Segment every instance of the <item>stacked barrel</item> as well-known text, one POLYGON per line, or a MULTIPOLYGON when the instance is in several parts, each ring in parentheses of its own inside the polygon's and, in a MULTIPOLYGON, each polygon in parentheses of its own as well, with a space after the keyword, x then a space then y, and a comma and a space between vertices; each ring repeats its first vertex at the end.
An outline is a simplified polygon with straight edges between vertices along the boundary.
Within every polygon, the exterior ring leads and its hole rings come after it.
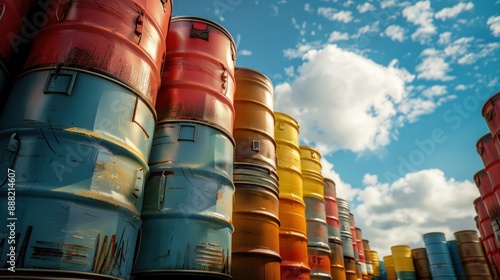
POLYGON ((396 273, 394 260, 392 255, 388 255, 383 257, 384 266, 387 280, 397 280, 397 275, 396 273))
POLYGON ((457 241, 455 240, 447 240, 447 245, 449 250, 452 263, 456 277, 457 280, 464 280, 466 279, 464 269, 462 265, 462 261, 460 257, 457 241))
POLYGON ((378 252, 374 250, 370 250, 370 257, 373 269, 373 280, 380 280, 382 279, 381 270, 381 266, 379 258, 378 252))
POLYGON ((362 271, 363 271, 361 262, 360 257, 358 246, 358 241, 356 229, 354 214, 353 213, 349 213, 351 227, 350 228, 353 241, 353 248, 356 267, 356 274, 358 279, 362 279, 363 276, 362 271))
POLYGON ((343 251, 345 272, 347 280, 357 280, 357 272, 355 255, 353 235, 351 229, 351 220, 349 202, 346 200, 341 198, 337 198, 339 220, 340 224, 340 231, 343 251))
POLYGON ((372 261, 371 249, 369 244, 369 240, 363 239, 362 240, 363 244, 364 252, 366 263, 367 274, 369 279, 371 279, 374 277, 374 273, 372 261))
POLYGON ((412 249, 412 256, 413 260, 417 279, 422 280, 432 280, 432 274, 431 276, 430 266, 429 262, 426 248, 414 248, 416 249, 412 249))
POLYGON ((411 250, 410 246, 406 245, 397 245, 391 247, 391 251, 394 264, 394 268, 396 273, 397 280, 412 280, 417 279, 416 277, 411 250))
POLYGON ((174 17, 171 22, 160 89, 156 105, 159 120, 155 132, 149 164, 151 173, 146 183, 142 212, 143 226, 138 258, 134 268, 135 279, 149 279, 153 277, 182 277, 230 279, 231 236, 233 231, 232 216, 234 186, 232 181, 235 145, 233 137, 235 80, 234 76, 235 60, 235 44, 229 33, 219 24, 205 19, 193 17, 174 17))
POLYGON ((368 280, 368 269, 367 271, 365 252, 363 240, 362 235, 362 231, 359 227, 355 227, 356 235, 356 240, 360 262, 361 271, 362 279, 364 280, 368 280))
POLYGON ((476 280, 483 279, 487 280, 493 278, 490 272, 484 251, 479 238, 477 231, 473 230, 465 230, 463 231, 459 231, 454 233, 455 238, 457 245, 458 251, 463 268, 466 279, 476 280))
POLYGON ((303 198, 303 189, 299 143, 299 124, 294 118, 286 114, 279 112, 275 112, 275 139, 277 146, 276 150, 277 162, 277 168, 279 180, 279 211, 280 229, 279 236, 280 255, 282 259, 281 266, 281 279, 309 279, 311 271, 309 264, 307 249, 308 241, 307 237, 305 211, 305 204, 303 198))
MULTIPOLYGON (((83 277, 97 279, 130 278, 141 222, 140 215, 143 202, 143 186, 149 170, 148 163, 157 116, 154 109, 160 84, 160 72, 166 49, 166 39, 172 11, 172 1, 122 0, 81 0, 58 4, 54 1, 40 1, 34 19, 43 20, 30 42, 31 47, 21 74, 13 84, 0 123, 0 146, 4 147, 2 169, 15 171, 16 208, 12 215, 17 219, 16 228, 17 252, 16 277, 50 279, 83 277)), ((5 258, 10 246, 3 246, 0 256, 1 267, 9 267, 5 258)), ((8 180, 1 178, 0 196, 7 197, 8 180)), ((8 236, 7 227, 0 229, 0 236, 8 236)), ((8 212, 1 210, 0 216, 5 222, 8 212)), ((25 4, 31 1, 10 1, 25 4)))
POLYGON ((345 280, 346 276, 344 265, 343 247, 340 230, 340 225, 337 201, 336 187, 334 181, 328 178, 324 178, 324 192, 326 216, 326 220, 328 228, 328 242, 331 250, 330 263, 330 268, 332 279, 341 280, 345 280))
POLYGON ((451 257, 446 240, 444 233, 440 232, 430 232, 423 235, 424 242, 427 252, 432 278, 437 280, 442 279, 454 279, 456 278, 451 257))
POLYGON ((231 274, 234 279, 280 279, 279 228, 279 201, 278 180, 276 166, 276 145, 274 137, 273 87, 270 80, 263 74, 251 69, 237 67, 235 71, 236 89, 234 105, 236 114, 233 132, 236 144, 233 180, 235 187, 235 191, 233 211, 233 222, 235 229, 232 238, 232 263, 231 274))
POLYGON ((303 186, 303 197, 306 207, 306 217, 308 244, 308 249, 309 265, 311 269, 311 279, 331 279, 330 264, 330 248, 328 240, 328 226, 326 220, 326 214, 324 194, 324 179, 321 173, 322 167, 320 162, 321 156, 319 152, 313 148, 308 146, 300 146, 301 163, 301 167, 303 186))

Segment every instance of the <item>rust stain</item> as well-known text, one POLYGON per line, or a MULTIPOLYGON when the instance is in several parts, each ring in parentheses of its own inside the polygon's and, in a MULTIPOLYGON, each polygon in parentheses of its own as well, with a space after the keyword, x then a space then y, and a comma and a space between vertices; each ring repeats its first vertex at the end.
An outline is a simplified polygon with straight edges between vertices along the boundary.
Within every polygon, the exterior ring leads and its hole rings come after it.
POLYGON ((221 200, 223 197, 223 192, 222 191, 218 191, 217 193, 216 200, 221 200))

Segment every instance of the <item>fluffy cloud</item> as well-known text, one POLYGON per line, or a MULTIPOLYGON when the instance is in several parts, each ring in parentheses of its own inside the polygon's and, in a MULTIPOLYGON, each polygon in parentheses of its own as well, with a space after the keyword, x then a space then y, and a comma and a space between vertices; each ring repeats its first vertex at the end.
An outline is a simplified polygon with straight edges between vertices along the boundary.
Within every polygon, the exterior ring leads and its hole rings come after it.
POLYGON ((238 55, 247 56, 251 56, 252 54, 252 52, 250 50, 244 49, 242 51, 241 49, 238 53, 240 54, 238 55))
POLYGON ((365 13, 369 11, 374 11, 375 9, 375 7, 371 4, 367 2, 365 2, 365 3, 361 5, 357 5, 357 10, 358 8, 359 13, 365 13))
POLYGON ((351 11, 340 11, 336 12, 336 10, 332 8, 320 7, 318 9, 318 14, 330 20, 334 21, 338 21, 346 23, 350 22, 353 20, 352 13, 351 11))
POLYGON ((445 233, 447 239, 453 239, 453 233, 460 230, 469 229, 475 229, 473 201, 479 194, 474 184, 469 181, 457 181, 452 178, 447 178, 441 170, 435 169, 428 169, 407 174, 391 184, 378 182, 376 176, 367 174, 363 180, 365 187, 356 196, 354 202, 359 205, 353 211, 356 223, 363 230, 363 237, 370 240, 371 248, 378 251, 381 257, 390 254, 390 247, 394 245, 403 244, 409 245, 414 248, 423 246, 423 234, 436 231, 445 233))
POLYGON ((495 37, 499 37, 500 35, 500 16, 493 16, 489 18, 487 22, 492 33, 495 37))
MULTIPOLYGON (((324 178, 329 178, 335 182, 336 188, 337 197, 342 198, 349 200, 352 199, 359 193, 360 189, 354 188, 348 183, 344 182, 341 178, 339 174, 334 170, 334 164, 329 162, 325 158, 321 158, 322 174, 324 178)), ((322 152, 322 148, 317 146, 318 151, 322 152)))
POLYGON ((454 77, 448 75, 448 72, 451 71, 449 65, 445 60, 440 54, 439 52, 433 49, 427 49, 422 52, 423 60, 418 66, 417 64, 416 70, 419 74, 417 76, 418 79, 431 80, 448 81, 454 79, 454 77))
POLYGON ((344 40, 348 40, 349 38, 349 34, 347 33, 341 33, 337 31, 333 31, 330 35, 328 41, 329 42, 335 42, 344 40))
POLYGON ((404 40, 405 29, 397 25, 391 25, 387 27, 385 31, 385 35, 392 39, 390 40, 396 41, 403 42, 404 40))
POLYGON ((418 27, 416 31, 411 35, 412 40, 417 41, 423 44, 429 41, 433 35, 437 32, 435 27, 433 23, 433 11, 430 5, 432 3, 428 1, 421 1, 414 4, 405 8, 402 13, 408 22, 412 23, 418 27))
POLYGON ((459 14, 465 11, 468 11, 474 8, 474 4, 471 2, 466 3, 462 2, 461 2, 456 5, 452 7, 448 8, 444 8, 435 14, 435 18, 437 19, 444 20, 457 17, 459 14))
POLYGON ((311 49, 303 55, 303 64, 297 68, 295 80, 276 85, 275 92, 275 110, 287 113, 295 117, 301 124, 301 138, 306 144, 313 145, 322 151, 325 155, 335 150, 346 149, 356 152, 375 150, 388 144, 393 136, 393 132, 405 121, 409 121, 405 114, 411 115, 414 120, 423 113, 429 113, 433 110, 422 111, 416 108, 427 107, 429 102, 435 109, 438 105, 432 96, 423 96, 419 98, 410 98, 407 83, 413 81, 414 76, 404 69, 397 68, 397 61, 392 61, 388 66, 380 65, 360 55, 341 49, 334 45, 328 45, 322 48, 311 49), (400 110, 401 104, 412 103, 404 112, 400 110))

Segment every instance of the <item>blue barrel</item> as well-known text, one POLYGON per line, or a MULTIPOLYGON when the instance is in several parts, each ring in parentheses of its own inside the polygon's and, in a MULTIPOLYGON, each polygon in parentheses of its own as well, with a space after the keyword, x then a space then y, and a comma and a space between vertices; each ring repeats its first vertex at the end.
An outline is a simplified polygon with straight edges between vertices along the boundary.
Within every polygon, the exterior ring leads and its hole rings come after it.
POLYGON ((457 280, 466 280, 466 277, 459 251, 458 245, 456 240, 448 240, 447 243, 451 258, 457 280))
POLYGON ((234 187, 232 180, 234 144, 231 137, 213 127, 194 122, 164 122, 157 125, 150 158, 151 174, 146 182, 142 212, 142 236, 137 263, 135 264, 133 274, 141 279, 152 276, 197 275, 197 277, 210 277, 230 278, 231 235, 234 230, 231 220, 232 216, 234 187))
POLYGON ((452 279, 456 279, 456 275, 454 269, 450 253, 444 233, 440 232, 431 232, 423 235, 423 238, 425 246, 426 247, 428 256, 432 278, 436 280, 440 279, 447 280, 452 279))
MULTIPOLYGON (((1 174, 0 197, 8 197, 7 167, 15 171, 16 211, 16 234, 18 242, 15 253, 19 257, 16 268, 73 271, 90 274, 128 279, 135 258, 134 253, 141 223, 140 210, 142 206, 144 181, 149 169, 147 163, 151 147, 155 121, 154 111, 135 91, 119 82, 91 72, 63 68, 55 70, 39 70, 26 73, 15 82, 3 116, 0 120, 1 174)), ((8 246, 0 246, 0 265, 5 266, 8 246)), ((1 210, 0 217, 4 222, 7 218, 7 211, 1 210)), ((4 226, 0 231, 0 236, 7 236, 7 230, 4 226)))
POLYGON ((355 258, 355 254, 353 246, 353 242, 354 242, 351 230, 351 219, 349 209, 349 204, 347 200, 341 198, 337 198, 338 206, 338 212, 340 224, 340 231, 344 257, 355 258))
POLYGON ((385 267, 385 264, 383 260, 379 260, 380 276, 380 277, 382 280, 386 280, 387 279, 387 275, 385 267))

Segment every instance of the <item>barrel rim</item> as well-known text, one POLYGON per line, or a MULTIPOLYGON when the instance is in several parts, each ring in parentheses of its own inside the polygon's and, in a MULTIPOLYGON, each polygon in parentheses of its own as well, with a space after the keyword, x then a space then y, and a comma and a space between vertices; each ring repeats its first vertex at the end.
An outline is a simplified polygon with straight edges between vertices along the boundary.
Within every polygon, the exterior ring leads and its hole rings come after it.
MULTIPOLYGON (((235 73, 235 80, 237 79, 236 76, 236 72, 239 71, 245 71, 262 76, 266 81, 268 81, 271 86, 271 88, 270 86, 271 91, 273 91, 274 86, 271 80, 268 76, 261 72, 252 68, 245 67, 241 67, 237 66, 234 71, 235 73)), ((273 92, 272 93, 272 95, 274 95, 273 92)))
POLYGON ((324 177, 325 184, 327 181, 333 183, 333 186, 336 187, 336 184, 334 180, 326 177, 324 177))
POLYGON ((468 232, 475 232, 473 233, 478 234, 478 231, 477 230, 469 229, 464 229, 466 230, 461 230, 454 232, 454 236, 456 234, 460 234, 468 232))
POLYGON ((481 111, 483 118, 485 114, 485 112, 484 111, 486 107, 489 103, 493 103, 493 100, 499 97, 500 97, 500 92, 498 92, 494 94, 489 97, 485 102, 482 107, 481 111))
POLYGON ((481 196, 478 197, 473 200, 473 205, 477 206, 479 201, 481 201, 481 196))
POLYGON ((213 129, 223 133, 231 142, 233 146, 233 147, 237 147, 234 139, 232 135, 227 131, 221 127, 207 121, 195 119, 185 118, 177 118, 167 119, 163 118, 163 119, 157 121, 157 123, 155 127, 155 131, 160 125, 172 123, 191 123, 205 126, 213 129))
MULTIPOLYGON (((171 18, 170 25, 173 23, 183 21, 197 21, 206 23, 211 25, 217 28, 229 38, 234 48, 236 50, 236 45, 234 40, 232 36, 228 31, 227 29, 217 22, 203 17, 187 15, 182 15, 184 16, 174 16, 171 18)), ((235 54, 235 59, 237 54, 236 51, 235 51, 234 56, 235 54)))
POLYGON ((483 169, 485 168, 481 169, 474 174, 473 176, 476 186, 479 187, 476 179, 477 177, 478 179, 480 174, 486 174, 487 176, 487 173, 485 169, 483 169))
POLYGON ((278 119, 291 123, 292 123, 292 125, 296 127, 298 131, 300 128, 299 122, 295 119, 295 118, 288 114, 283 112, 279 112, 275 111, 274 113, 275 117, 275 120, 278 121, 278 119))
POLYGON ((426 236, 433 235, 440 235, 444 237, 445 237, 445 233, 443 232, 433 231, 435 232, 428 232, 423 234, 424 239, 426 236))
POLYGON ((477 147, 479 143, 482 142, 488 138, 493 138, 493 134, 492 136, 491 132, 489 132, 485 134, 478 139, 476 143, 476 145, 477 147))

